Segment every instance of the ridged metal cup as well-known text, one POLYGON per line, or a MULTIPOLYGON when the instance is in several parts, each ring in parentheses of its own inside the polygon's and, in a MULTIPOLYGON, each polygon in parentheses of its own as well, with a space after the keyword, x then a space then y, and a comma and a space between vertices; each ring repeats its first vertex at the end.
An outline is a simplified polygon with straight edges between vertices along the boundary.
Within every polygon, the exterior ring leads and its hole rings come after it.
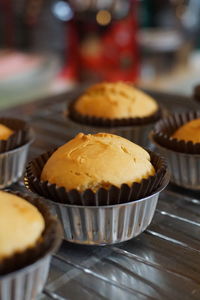
POLYGON ((51 258, 52 253, 56 251, 60 244, 62 231, 61 226, 57 224, 56 232, 57 232, 56 238, 51 245, 51 247, 44 256, 31 265, 10 273, 8 275, 4 275, 0 276, 0 300, 34 300, 42 291, 46 282, 48 276, 51 258))
POLYGON ((156 145, 156 147, 161 154, 166 158, 170 174, 171 174, 170 181, 181 187, 187 188, 195 190, 200 190, 200 154, 191 154, 183 153, 171 150, 164 147, 163 147, 157 143, 155 141, 151 135, 152 142, 156 145))
POLYGON ((148 139, 148 135, 149 133, 152 129, 155 124, 155 123, 137 126, 134 125, 130 126, 108 127, 96 127, 92 125, 91 126, 82 124, 79 124, 67 118, 67 122, 70 127, 72 130, 73 135, 75 135, 81 132, 85 134, 93 134, 101 132, 104 132, 113 134, 121 136, 131 141, 144 147, 149 147, 151 144, 150 140, 148 139))
POLYGON ((23 174, 27 158, 28 151, 31 143, 32 143, 33 139, 30 139, 30 141, 23 145, 15 149, 2 153, 0 153, 0 189, 2 189, 9 186, 13 183, 18 181, 18 180, 23 174))
POLYGON ((102 245, 118 243, 125 241, 137 236, 144 231, 151 222, 154 214, 159 194, 166 186, 168 182, 168 176, 167 176, 160 188, 156 192, 149 196, 142 199, 122 204, 99 206, 85 206, 71 205, 54 202, 50 200, 47 200, 54 213, 56 214, 62 225, 64 233, 64 238, 70 242, 89 245, 102 245))
POLYGON ((50 263, 50 254, 49 254, 35 263, 18 271, 9 274, 4 276, 0 276, 0 300, 31 300, 36 299, 36 296, 40 294, 42 291, 48 275, 50 263))

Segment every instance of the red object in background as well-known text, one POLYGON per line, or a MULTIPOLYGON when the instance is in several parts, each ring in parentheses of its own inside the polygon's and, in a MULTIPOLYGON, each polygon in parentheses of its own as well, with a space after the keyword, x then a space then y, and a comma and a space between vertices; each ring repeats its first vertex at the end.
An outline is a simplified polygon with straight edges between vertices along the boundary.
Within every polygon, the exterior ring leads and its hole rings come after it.
POLYGON ((63 63, 63 68, 59 76, 64 79, 71 81, 82 80, 105 80, 114 81, 119 80, 132 81, 136 81, 138 77, 140 64, 136 37, 137 33, 137 0, 120 0, 98 1, 93 0, 83 1, 77 1, 77 7, 74 0, 57 1, 31 0, 21 1, 17 0, 16 5, 10 0, 0 0, 0 8, 2 12, 1 16, 3 25, 1 29, 2 35, 0 40, 1 47, 31 50, 57 54, 61 59, 63 63), (106 11, 110 17, 110 21, 105 26, 98 21, 97 14, 102 10, 106 11), (63 10, 55 10, 56 5, 59 4, 65 5, 65 13, 70 15, 69 19, 63 19, 63 10), (101 8, 107 4, 107 8, 101 8), (68 8, 71 8, 72 14, 68 8))
POLYGON ((136 38, 136 30, 135 21, 130 15, 128 18, 117 23, 113 25, 109 33, 104 36, 102 40, 104 49, 103 54, 103 60, 107 66, 106 68, 102 69, 102 76, 107 80, 117 80, 122 79, 128 81, 136 80, 138 76, 139 66, 139 62, 137 45, 136 38))
POLYGON ((78 61, 78 41, 76 28, 73 19, 72 21, 68 22, 66 26, 67 26, 68 33, 66 37, 67 38, 66 42, 67 46, 64 59, 65 59, 65 63, 63 67, 61 72, 59 73, 59 77, 62 78, 66 79, 70 81, 76 81, 78 77, 78 70, 79 66, 78 61))
POLYGON ((79 48, 80 74, 82 80, 89 79, 115 81, 119 80, 130 81, 136 81, 138 77, 140 64, 139 58, 137 41, 136 37, 137 31, 136 6, 135 1, 130 4, 130 8, 128 14, 123 19, 117 20, 112 20, 110 24, 106 26, 102 26, 97 24, 96 20, 89 18, 79 21, 78 30, 80 46, 79 48))

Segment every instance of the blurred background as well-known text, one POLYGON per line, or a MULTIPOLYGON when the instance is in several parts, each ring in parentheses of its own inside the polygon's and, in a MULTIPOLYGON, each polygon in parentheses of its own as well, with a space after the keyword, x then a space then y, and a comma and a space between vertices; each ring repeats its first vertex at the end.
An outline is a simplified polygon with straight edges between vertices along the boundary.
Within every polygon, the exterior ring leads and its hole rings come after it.
POLYGON ((194 0, 70 0, 0 0, 0 109, 20 103, 40 99, 47 96, 62 93, 75 87, 79 84, 105 80, 113 81, 122 80, 135 83, 140 87, 174 94, 191 95, 194 86, 200 82, 200 0, 194 0))

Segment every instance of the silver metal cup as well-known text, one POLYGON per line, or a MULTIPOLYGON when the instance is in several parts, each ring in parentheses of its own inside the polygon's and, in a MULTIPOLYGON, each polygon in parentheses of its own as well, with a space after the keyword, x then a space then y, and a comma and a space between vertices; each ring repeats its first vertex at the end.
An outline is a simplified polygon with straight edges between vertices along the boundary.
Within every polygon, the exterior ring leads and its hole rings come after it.
POLYGON ((2 153, 0 153, 0 189, 2 189, 12 184, 13 183, 18 181, 19 179, 23 174, 27 158, 28 152, 30 145, 33 141, 33 137, 27 143, 15 149, 2 153))
POLYGON ((169 170, 169 171, 171 175, 170 181, 174 183, 179 186, 195 190, 199 190, 200 188, 200 154, 191 154, 183 153, 171 150, 164 147, 160 145, 154 140, 152 135, 150 135, 150 138, 155 145, 159 152, 160 153, 166 158, 169 170))
POLYGON ((101 245, 112 244, 122 242, 137 236, 144 231, 151 222, 154 215, 159 194, 166 186, 169 180, 168 173, 162 185, 151 195, 142 199, 126 203, 113 205, 97 206, 86 206, 70 205, 51 201, 46 199, 53 212, 56 214, 62 225, 64 233, 64 238, 70 242, 89 245, 101 245))
POLYGON ((50 263, 50 257, 51 259, 50 253, 35 263, 29 266, 4 276, 0 276, 0 300, 31 300, 36 299, 36 296, 42 292, 45 283, 48 275, 50 263))

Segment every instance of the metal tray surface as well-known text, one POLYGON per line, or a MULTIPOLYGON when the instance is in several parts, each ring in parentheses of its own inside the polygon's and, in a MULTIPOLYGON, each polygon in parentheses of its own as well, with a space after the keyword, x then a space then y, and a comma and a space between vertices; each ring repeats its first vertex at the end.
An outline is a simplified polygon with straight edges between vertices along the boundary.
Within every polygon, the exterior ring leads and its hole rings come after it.
MULTIPOLYGON (((100 300, 113 299, 117 300, 128 299, 155 299, 159 300, 166 299, 200 299, 200 193, 183 189, 170 184, 166 190, 161 193, 155 215, 151 224, 145 232, 138 237, 123 243, 104 247, 75 245, 64 240, 58 253, 53 256, 49 277, 45 289, 39 299, 45 300, 49 299, 64 300, 100 300)), ((36 139, 31 148, 30 154, 31 158, 49 149, 55 148, 70 139, 74 134, 74 130, 70 127, 63 113, 66 108, 66 101, 74 97, 77 92, 77 91, 44 101, 18 107, 15 111, 15 116, 24 117, 30 120, 36 133, 36 139)), ((165 95, 167 94, 151 93, 155 98, 167 108, 172 111, 179 111, 200 109, 200 105, 185 97, 165 95)), ((10 187, 11 190, 18 190, 25 191, 22 181, 10 187)), ((8 115, 13 114, 13 110, 6 111, 8 115)))

